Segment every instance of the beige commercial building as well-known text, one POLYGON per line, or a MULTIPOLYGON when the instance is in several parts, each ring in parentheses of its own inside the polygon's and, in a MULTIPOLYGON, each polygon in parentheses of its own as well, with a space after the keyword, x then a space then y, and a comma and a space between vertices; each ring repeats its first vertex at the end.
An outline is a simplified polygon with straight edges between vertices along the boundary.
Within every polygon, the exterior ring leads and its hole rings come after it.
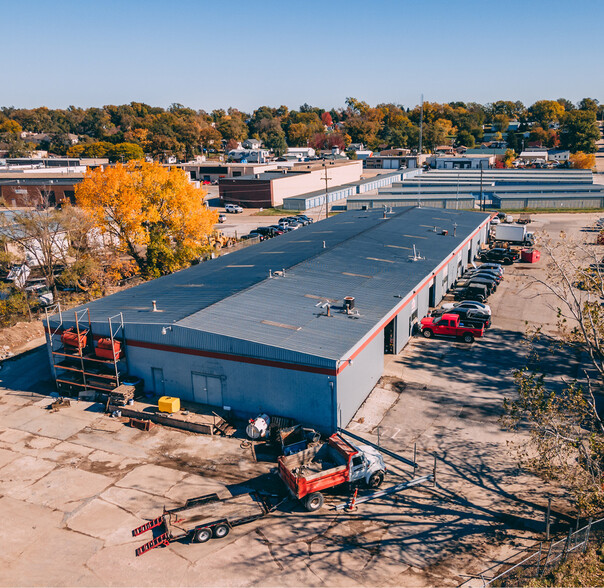
POLYGON ((244 207, 255 208, 277 206, 282 206, 284 198, 326 189, 325 174, 327 173, 327 186, 331 188, 360 180, 363 169, 363 161, 331 161, 327 160, 322 162, 298 164, 286 169, 229 178, 221 178, 219 182, 220 197, 224 203, 237 203, 244 207))

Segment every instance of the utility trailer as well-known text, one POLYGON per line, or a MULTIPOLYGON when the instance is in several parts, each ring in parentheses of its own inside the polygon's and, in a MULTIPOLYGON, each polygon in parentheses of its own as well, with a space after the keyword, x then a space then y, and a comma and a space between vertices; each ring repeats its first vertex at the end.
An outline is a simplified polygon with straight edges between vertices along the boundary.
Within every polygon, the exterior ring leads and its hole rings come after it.
POLYGON ((136 536, 158 527, 163 527, 160 534, 150 541, 136 549, 135 554, 139 556, 156 547, 187 538, 194 542, 204 543, 213 538, 223 538, 227 536, 232 528, 260 519, 274 510, 279 504, 272 501, 272 496, 253 492, 222 499, 215 493, 189 499, 184 506, 165 511, 162 515, 133 530, 131 535, 136 536))

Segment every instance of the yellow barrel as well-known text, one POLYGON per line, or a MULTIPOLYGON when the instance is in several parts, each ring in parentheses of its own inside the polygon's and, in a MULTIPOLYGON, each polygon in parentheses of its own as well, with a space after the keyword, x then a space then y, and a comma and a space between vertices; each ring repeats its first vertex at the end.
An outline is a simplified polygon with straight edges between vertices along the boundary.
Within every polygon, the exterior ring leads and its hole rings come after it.
POLYGON ((158 403, 158 407, 160 412, 173 413, 180 411, 180 399, 175 397, 164 396, 159 399, 158 403))

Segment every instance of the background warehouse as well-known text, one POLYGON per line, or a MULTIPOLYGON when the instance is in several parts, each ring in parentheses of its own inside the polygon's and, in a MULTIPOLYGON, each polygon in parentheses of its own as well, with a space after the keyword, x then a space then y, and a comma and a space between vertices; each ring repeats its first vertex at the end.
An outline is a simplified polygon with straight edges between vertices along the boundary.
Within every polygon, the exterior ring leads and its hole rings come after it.
MULTIPOLYGON (((382 374, 384 353, 398 353, 410 337, 414 322, 439 302, 487 237, 489 214, 421 208, 404 208, 385 215, 379 210, 347 212, 262 243, 121 292, 88 304, 94 339, 109 335, 108 317, 123 313, 126 357, 123 369, 144 379, 146 389, 210 405, 231 407, 237 415, 248 416, 262 412, 288 416, 328 432, 347 424, 382 374), (355 297, 353 313, 344 312, 345 296, 355 297)), ((50 318, 50 330, 59 328, 59 318, 50 318)), ((71 326, 68 313, 63 315, 63 329, 71 326)))

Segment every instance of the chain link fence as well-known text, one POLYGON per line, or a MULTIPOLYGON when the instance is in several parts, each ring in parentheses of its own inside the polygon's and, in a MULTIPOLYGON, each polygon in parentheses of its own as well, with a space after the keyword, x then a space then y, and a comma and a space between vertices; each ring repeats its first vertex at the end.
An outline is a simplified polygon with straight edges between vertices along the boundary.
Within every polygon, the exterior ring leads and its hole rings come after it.
POLYGON ((604 517, 596 521, 591 521, 583 527, 575 531, 570 528, 566 537, 554 542, 543 542, 531 548, 531 554, 488 581, 483 575, 483 586, 498 587, 519 586, 532 579, 546 575, 567 559, 569 555, 585 552, 591 541, 604 530, 604 517))

